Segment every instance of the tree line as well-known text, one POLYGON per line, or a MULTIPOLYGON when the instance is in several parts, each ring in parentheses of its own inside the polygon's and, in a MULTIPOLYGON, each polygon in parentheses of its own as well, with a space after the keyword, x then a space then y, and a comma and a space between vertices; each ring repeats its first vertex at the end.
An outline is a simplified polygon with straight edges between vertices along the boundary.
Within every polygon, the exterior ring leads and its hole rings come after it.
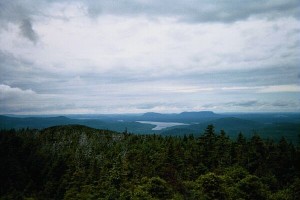
POLYGON ((182 137, 177 137, 154 135, 143 135, 131 134, 126 131, 119 133, 106 130, 99 130, 77 125, 58 126, 40 130, 33 129, 5 130, 0 130, 0 199, 122 199, 126 200, 151 199, 186 199, 190 200, 197 199, 203 200, 216 199, 277 199, 288 200, 300 199, 300 146, 289 143, 284 137, 278 142, 262 138, 255 134, 250 138, 245 138, 241 132, 236 139, 230 139, 224 131, 216 133, 213 126, 209 125, 201 136, 186 135, 182 137))

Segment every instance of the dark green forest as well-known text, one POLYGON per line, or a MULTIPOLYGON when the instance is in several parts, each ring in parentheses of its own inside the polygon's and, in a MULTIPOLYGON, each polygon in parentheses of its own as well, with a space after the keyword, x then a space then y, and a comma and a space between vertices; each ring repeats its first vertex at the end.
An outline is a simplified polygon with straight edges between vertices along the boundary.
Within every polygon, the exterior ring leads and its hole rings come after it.
POLYGON ((2 130, 0 134, 0 182, 0 199, 113 199, 135 200, 144 199, 185 199, 189 200, 230 199, 249 199, 293 200, 300 199, 300 147, 299 142, 290 143, 284 137, 276 142, 270 139, 264 139, 255 134, 247 138, 241 132, 237 138, 230 139, 224 131, 215 131, 213 126, 209 125, 200 136, 187 135, 183 136, 139 135, 131 134, 126 131, 121 133, 105 130, 99 130, 79 125, 53 126, 42 130, 32 129, 2 130))

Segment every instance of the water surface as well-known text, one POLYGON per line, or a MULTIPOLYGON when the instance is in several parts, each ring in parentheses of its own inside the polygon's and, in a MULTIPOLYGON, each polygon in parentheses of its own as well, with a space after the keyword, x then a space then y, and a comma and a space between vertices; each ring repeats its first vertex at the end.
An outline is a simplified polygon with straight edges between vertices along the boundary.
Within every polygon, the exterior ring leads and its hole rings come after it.
POLYGON ((138 121, 136 122, 142 123, 155 125, 157 127, 155 127, 151 130, 161 130, 165 128, 176 126, 181 125, 189 125, 184 123, 170 122, 162 122, 146 121, 138 121))

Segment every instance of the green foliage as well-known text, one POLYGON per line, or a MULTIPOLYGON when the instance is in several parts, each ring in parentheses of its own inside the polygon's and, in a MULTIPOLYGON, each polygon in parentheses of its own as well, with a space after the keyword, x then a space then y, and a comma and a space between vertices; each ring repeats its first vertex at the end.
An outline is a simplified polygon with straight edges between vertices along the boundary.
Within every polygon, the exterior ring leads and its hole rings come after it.
POLYGON ((227 182, 228 180, 230 184, 233 184, 238 182, 245 178, 245 177, 250 174, 249 173, 246 169, 238 165, 234 166, 227 168, 224 170, 224 174, 227 179, 227 182))
POLYGON ((280 190, 275 193, 274 193, 270 195, 270 199, 275 200, 291 200, 293 199, 291 194, 291 190, 289 189, 282 189, 284 190, 280 190))
POLYGON ((299 166, 300 148, 289 144, 283 137, 277 144, 270 140, 262 140, 258 134, 247 140, 241 133, 236 140, 231 140, 224 131, 216 133, 213 126, 208 126, 203 135, 196 137, 192 135, 181 137, 165 137, 158 135, 133 135, 126 132, 120 133, 104 130, 99 130, 77 125, 67 125, 48 128, 40 131, 31 129, 11 130, 0 130, 0 199, 120 199, 124 200, 139 199, 187 199, 191 200, 228 199, 300 199, 300 171, 299 166))
POLYGON ((133 197, 137 199, 171 199, 172 195, 172 191, 170 186, 168 185, 166 181, 158 177, 153 177, 151 178, 143 178, 141 184, 135 188, 133 197))
POLYGON ((228 198, 226 196, 224 181, 223 178, 215 174, 215 173, 210 172, 206 174, 199 177, 197 181, 200 186, 200 191, 201 189, 203 196, 204 194, 205 199, 209 200, 218 199, 224 199, 228 198))
POLYGON ((269 192, 267 186, 262 183, 260 179, 256 176, 252 175, 249 175, 237 183, 237 197, 247 200, 258 199, 262 200, 268 198, 269 192))

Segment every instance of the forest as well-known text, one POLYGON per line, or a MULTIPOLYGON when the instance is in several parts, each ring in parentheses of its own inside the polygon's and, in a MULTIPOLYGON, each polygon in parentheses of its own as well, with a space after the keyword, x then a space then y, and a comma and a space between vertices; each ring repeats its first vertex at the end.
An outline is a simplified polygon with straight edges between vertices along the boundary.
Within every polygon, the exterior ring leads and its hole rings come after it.
POLYGON ((214 125, 208 125, 201 135, 165 136, 154 134, 145 135, 131 134, 126 130, 121 133, 105 130, 95 129, 80 125, 65 125, 52 127, 40 130, 36 129, 1 130, 0 135, 0 199, 105 199, 140 200, 170 199, 179 200, 241 199, 250 200, 254 199, 287 200, 293 200, 300 199, 300 141, 291 143, 283 137, 277 142, 270 139, 262 139, 259 134, 254 134, 250 137, 245 137, 242 132, 235 138, 229 138, 225 131, 215 131, 214 125))

